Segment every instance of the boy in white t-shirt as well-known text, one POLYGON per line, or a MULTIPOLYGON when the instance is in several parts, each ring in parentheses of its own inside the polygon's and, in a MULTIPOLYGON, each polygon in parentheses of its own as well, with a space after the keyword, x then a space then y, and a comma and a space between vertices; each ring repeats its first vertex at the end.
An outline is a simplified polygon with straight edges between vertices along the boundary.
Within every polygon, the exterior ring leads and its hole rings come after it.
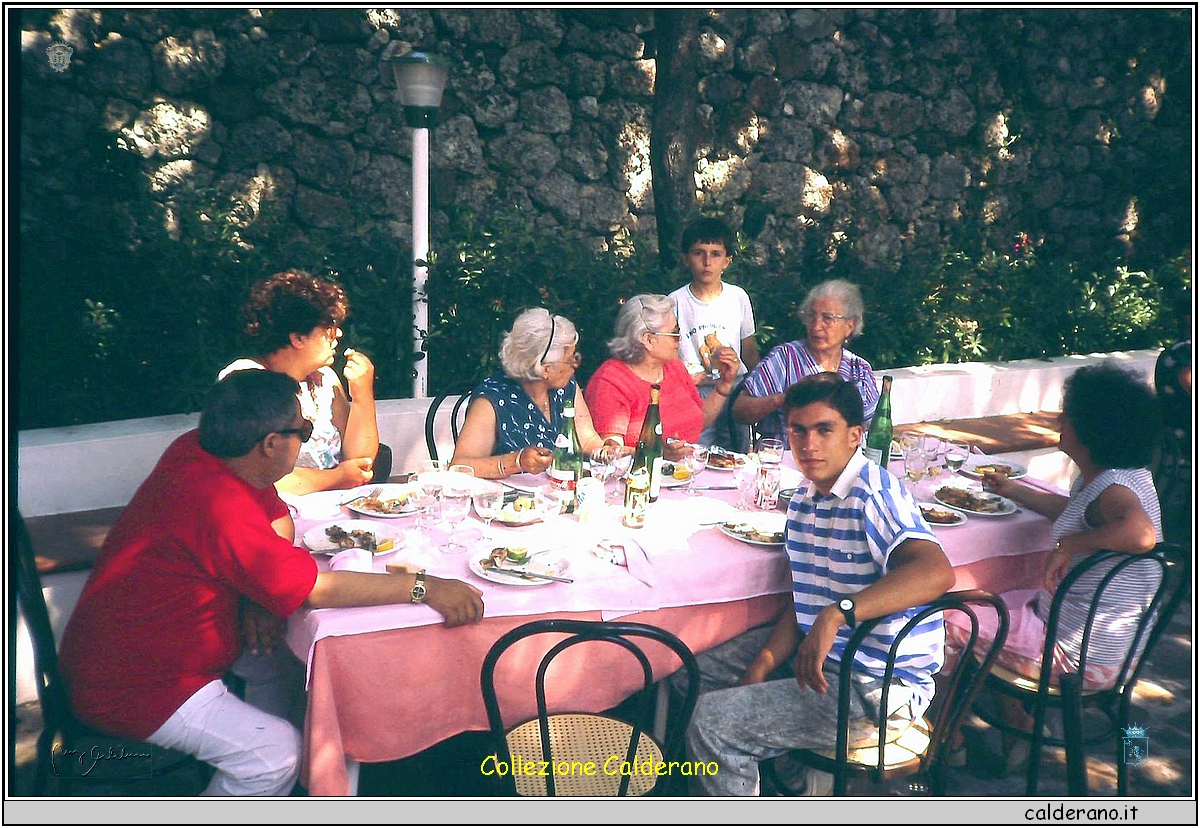
MULTIPOLYGON (((722 346, 733 348, 742 360, 738 376, 743 376, 759 362, 760 356, 753 334, 755 326, 752 307, 746 291, 740 287, 722 282, 723 272, 732 261, 734 242, 733 232, 722 220, 702 217, 688 225, 682 237, 682 261, 691 273, 691 282, 669 294, 676 301, 680 331, 680 356, 704 398, 715 391, 709 363, 710 353, 722 346)), ((721 415, 700 437, 700 444, 716 444, 737 450, 744 450, 748 437, 731 440, 732 421, 727 404, 721 415)))

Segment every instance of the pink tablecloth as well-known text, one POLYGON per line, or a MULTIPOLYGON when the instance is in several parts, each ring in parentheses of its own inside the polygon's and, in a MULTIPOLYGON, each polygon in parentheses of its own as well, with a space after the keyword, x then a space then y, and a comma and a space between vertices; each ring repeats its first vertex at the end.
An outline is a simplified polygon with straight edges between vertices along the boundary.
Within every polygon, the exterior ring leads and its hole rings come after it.
MULTIPOLYGON (((465 579, 483 589, 487 612, 482 623, 448 631, 431 608, 412 605, 298 612, 289 622, 288 644, 298 657, 308 660, 310 677, 303 780, 312 795, 341 795, 347 792, 346 758, 369 763, 407 757, 462 731, 487 728, 477 679, 486 650, 504 633, 534 616, 596 619, 620 616, 673 630, 697 653, 777 616, 790 589, 786 559, 778 549, 751 547, 695 522, 719 517, 721 501, 732 502, 735 492, 708 492, 687 502, 679 492, 665 492, 646 529, 638 535, 657 576, 651 589, 624 570, 588 556, 585 549, 597 536, 619 536, 622 530, 613 522, 581 526, 572 518, 559 518, 549 534, 534 527, 516 530, 491 529, 498 542, 519 537, 532 548, 568 540, 568 548, 551 553, 566 556, 576 584, 505 588, 468 572, 467 557, 437 554, 429 538, 413 532, 403 550, 379 560, 410 560, 435 574, 465 579)), ((983 588, 998 592, 1036 583, 1050 539, 1050 521, 1022 508, 1016 515, 971 519, 964 526, 935 529, 958 576, 956 588, 983 588)), ((633 690, 635 678, 622 663, 589 654, 576 682, 559 686, 551 707, 598 710, 615 705, 633 690)), ((515 723, 534 714, 531 686, 507 677, 528 677, 546 645, 526 647, 502 668, 498 690, 506 717, 515 723)), ((322 520, 302 515, 297 520, 298 536, 322 520)), ((702 483, 721 484, 732 476, 707 472, 702 483)), ((655 664, 656 678, 675 669, 664 660, 655 664)), ((326 493, 308 501, 326 509, 330 501, 326 493)), ((411 518, 396 523, 410 529, 411 518)), ((919 499, 929 494, 918 486, 919 499)))

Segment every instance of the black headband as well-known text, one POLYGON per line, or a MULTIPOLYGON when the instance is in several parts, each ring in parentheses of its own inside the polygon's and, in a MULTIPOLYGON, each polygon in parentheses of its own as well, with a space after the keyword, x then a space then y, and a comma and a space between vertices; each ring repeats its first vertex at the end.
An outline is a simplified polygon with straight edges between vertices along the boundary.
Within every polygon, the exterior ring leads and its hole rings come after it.
POLYGON ((554 314, 550 314, 551 328, 549 339, 540 362, 545 365, 546 356, 547 357, 552 346, 555 334, 556 326, 554 314))

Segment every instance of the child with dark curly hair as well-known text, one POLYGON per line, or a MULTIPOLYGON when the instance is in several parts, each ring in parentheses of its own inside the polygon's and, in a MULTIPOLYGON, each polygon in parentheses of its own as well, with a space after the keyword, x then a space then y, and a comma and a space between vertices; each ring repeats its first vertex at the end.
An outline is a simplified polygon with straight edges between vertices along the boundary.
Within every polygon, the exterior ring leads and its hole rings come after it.
POLYGON ((276 484, 279 491, 294 494, 349 488, 370 482, 380 445, 376 420, 373 364, 364 354, 346 348, 345 388, 332 367, 349 307, 344 290, 332 281, 295 269, 277 273, 255 284, 242 311, 247 334, 257 356, 235 361, 220 372, 219 379, 236 370, 265 369, 286 374, 300 383, 301 414, 314 425, 312 437, 302 445, 295 469, 276 484))

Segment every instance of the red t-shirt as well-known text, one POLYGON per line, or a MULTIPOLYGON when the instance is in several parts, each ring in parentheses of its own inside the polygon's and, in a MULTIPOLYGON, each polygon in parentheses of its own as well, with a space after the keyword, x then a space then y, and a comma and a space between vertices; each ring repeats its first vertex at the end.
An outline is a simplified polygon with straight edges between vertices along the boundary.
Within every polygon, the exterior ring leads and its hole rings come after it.
POLYGON ((173 442, 121 515, 106 540, 64 634, 61 645, 60 663, 74 710, 83 721, 118 736, 140 739, 149 737, 199 688, 223 675, 240 654, 241 642, 237 624, 239 596, 244 595, 281 617, 293 613, 311 593, 318 571, 312 556, 275 533, 270 523, 288 513, 273 486, 257 490, 200 447, 195 429, 173 442))
MULTIPOLYGON (((637 376, 624 361, 614 358, 603 362, 586 386, 585 397, 597 434, 623 434, 626 445, 636 446, 649 404, 650 383, 637 376)), ((660 394, 660 415, 664 438, 674 437, 693 442, 699 438, 704 425, 701 399, 692 379, 681 361, 673 360, 664 364, 664 373, 660 394)))

